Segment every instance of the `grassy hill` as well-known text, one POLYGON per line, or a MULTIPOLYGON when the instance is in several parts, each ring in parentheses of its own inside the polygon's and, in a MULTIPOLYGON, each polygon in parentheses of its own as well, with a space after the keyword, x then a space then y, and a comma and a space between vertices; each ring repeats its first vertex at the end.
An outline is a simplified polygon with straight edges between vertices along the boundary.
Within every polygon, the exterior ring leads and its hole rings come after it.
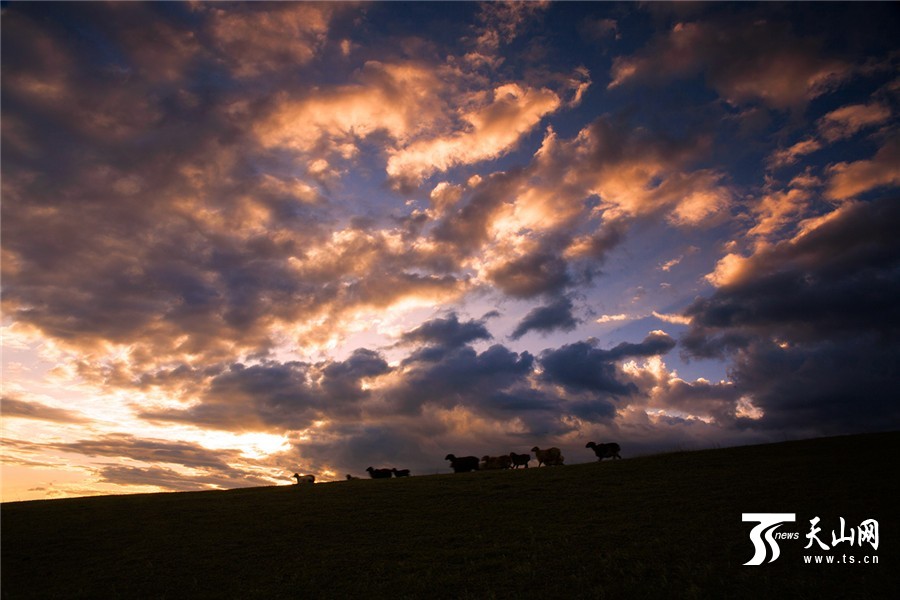
POLYGON ((343 598, 724 598, 879 598, 900 597, 895 547, 900 542, 896 456, 900 433, 884 433, 654 456, 552 468, 470 473, 207 492, 114 496, 2 504, 2 598, 343 598), (842 544, 822 555, 878 555, 880 564, 803 564, 810 518, 821 517, 819 538, 829 544, 842 516, 850 529, 869 517, 879 520, 881 540, 877 553, 869 546, 842 544), (742 523, 741 512, 795 512, 798 522, 784 524, 778 531, 799 532, 799 540, 780 541, 781 556, 770 564, 743 566, 753 555, 748 523, 742 523))

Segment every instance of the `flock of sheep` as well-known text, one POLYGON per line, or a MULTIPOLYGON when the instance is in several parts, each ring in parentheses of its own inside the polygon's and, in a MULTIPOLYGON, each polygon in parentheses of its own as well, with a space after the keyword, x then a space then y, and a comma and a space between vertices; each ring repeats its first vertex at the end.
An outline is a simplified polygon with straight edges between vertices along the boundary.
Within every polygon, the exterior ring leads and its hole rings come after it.
MULTIPOLYGON (((457 457, 453 454, 448 454, 444 459, 450 461, 450 468, 456 473, 462 473, 480 470, 511 469, 518 469, 521 465, 527 469, 532 458, 530 454, 517 454, 512 452, 507 455, 493 456, 484 455, 480 460, 474 456, 457 457)), ((536 446, 531 449, 538 462, 538 466, 564 466, 564 458, 559 448, 553 447, 542 450, 536 446)), ((618 459, 621 448, 617 443, 602 443, 588 442, 585 447, 593 450, 599 462, 606 458, 618 459)), ((366 470, 372 479, 386 479, 394 477, 410 477, 410 469, 382 468, 375 468, 370 466, 366 470)), ((311 484, 315 482, 315 475, 300 475, 296 473, 292 476, 297 480, 297 484, 311 484)), ((354 480, 360 478, 347 474, 346 480, 354 480)))

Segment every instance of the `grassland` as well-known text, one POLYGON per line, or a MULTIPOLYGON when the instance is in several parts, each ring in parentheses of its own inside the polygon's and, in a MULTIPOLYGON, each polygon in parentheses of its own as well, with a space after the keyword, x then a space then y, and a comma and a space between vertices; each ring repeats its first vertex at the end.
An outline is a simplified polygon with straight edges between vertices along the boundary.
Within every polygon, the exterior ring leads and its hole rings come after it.
POLYGON ((551 468, 233 490, 101 497, 2 504, 2 599, 30 598, 341 598, 478 598, 900 598, 896 547, 900 542, 896 453, 900 432, 662 455, 551 468), (842 516, 851 527, 870 517, 880 521, 879 551, 845 544, 829 554, 877 554, 880 564, 802 564, 810 518, 820 516, 821 538, 828 543, 842 516), (769 565, 742 566, 754 553, 741 512, 795 512, 798 521, 779 530, 800 532, 800 539, 781 542, 781 556, 769 565))

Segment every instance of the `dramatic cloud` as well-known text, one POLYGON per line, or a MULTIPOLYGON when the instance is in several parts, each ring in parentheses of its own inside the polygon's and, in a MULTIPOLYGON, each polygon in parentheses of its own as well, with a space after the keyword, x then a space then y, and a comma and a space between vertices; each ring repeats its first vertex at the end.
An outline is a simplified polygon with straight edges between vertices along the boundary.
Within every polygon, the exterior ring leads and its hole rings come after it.
POLYGON ((457 315, 453 313, 446 318, 440 318, 429 321, 412 330, 402 334, 401 341, 408 344, 419 342, 427 344, 453 348, 465 345, 480 339, 487 340, 492 337, 483 322, 477 321, 460 322, 457 315))
POLYGON ((827 196, 833 199, 840 200, 850 198, 871 190, 888 186, 896 186, 900 184, 900 142, 895 137, 879 149, 877 153, 870 159, 861 160, 849 163, 843 162, 832 165, 828 170, 829 178, 827 196))
POLYGON ((692 320, 691 331, 682 341, 687 352, 696 356, 731 355, 736 358, 731 376, 737 389, 765 412, 760 426, 801 428, 808 427, 837 431, 842 423, 857 430, 866 419, 860 415, 877 414, 882 423, 896 423, 900 416, 893 398, 889 363, 897 359, 897 348, 890 341, 896 334, 900 316, 895 299, 900 291, 900 249, 895 232, 900 224, 900 205, 894 197, 873 202, 853 204, 792 239, 762 249, 741 261, 741 265, 711 297, 695 301, 685 312, 692 320))
POLYGON ((4 498, 271 485, 301 470, 327 482, 375 465, 412 468, 419 473, 446 472, 445 453, 493 454, 555 444, 577 463, 587 439, 618 439, 630 454, 895 426, 897 255, 897 77, 896 11, 888 4, 821 10, 804 5, 611 5, 600 3, 493 2, 445 7, 433 3, 61 4, 9 3, 2 18, 2 265, 4 462, 15 467, 4 481, 4 498))
POLYGON ((823 138, 830 142, 850 137, 861 130, 887 122, 891 115, 891 111, 888 106, 878 103, 855 104, 842 107, 826 114, 818 122, 818 129, 823 138))
POLYGON ((256 132, 260 142, 266 147, 284 147, 303 152, 323 151, 348 159, 358 154, 357 141, 382 132, 401 142, 428 130, 441 115, 440 92, 443 86, 441 82, 427 65, 414 63, 387 64, 377 61, 367 61, 356 77, 359 81, 353 84, 327 88, 306 98, 297 99, 287 93, 279 97, 271 114, 257 125, 256 132))
POLYGON ((793 164, 797 162, 802 157, 822 149, 822 143, 815 139, 804 139, 783 150, 776 151, 770 159, 770 165, 775 168, 793 164))
POLYGON ((682 22, 675 24, 669 32, 656 38, 635 54, 614 59, 609 88, 616 88, 633 81, 664 81, 676 78, 688 78, 702 73, 708 84, 730 103, 737 104, 758 101, 774 108, 782 109, 800 106, 833 89, 852 75, 853 65, 824 51, 821 38, 797 35, 789 24, 762 18, 752 22, 742 17, 711 22, 682 22))
MULTIPOLYGON (((701 136, 677 140, 662 136, 654 136, 651 132, 601 117, 585 128, 573 140, 559 140, 553 132, 548 133, 538 154, 536 164, 545 178, 558 177, 562 192, 570 190, 586 197, 595 196, 600 199, 599 207, 607 219, 640 216, 666 211, 666 217, 674 223, 682 225, 699 225, 729 205, 731 194, 722 181, 724 175, 708 169, 689 170, 691 163, 699 162, 710 140, 701 136)), ((551 210, 564 209, 560 200, 569 198, 563 195, 553 203, 545 207, 551 210)))
POLYGON ((215 45, 237 77, 253 77, 269 72, 310 62, 326 41, 330 14, 336 6, 329 4, 300 3, 280 5, 274 11, 269 7, 262 8, 254 5, 217 6, 200 4, 197 9, 209 12, 210 29, 215 45))
POLYGON ((674 348, 676 341, 663 332, 656 331, 647 336, 641 343, 622 343, 609 350, 597 349, 591 342, 580 342, 544 352, 541 356, 543 371, 542 378, 547 381, 560 384, 571 390, 580 391, 604 392, 614 395, 626 395, 636 393, 638 389, 632 384, 622 383, 617 377, 614 362, 628 358, 645 357, 663 354, 674 348))
POLYGON ((436 171, 443 171, 460 164, 469 164, 488 159, 496 158, 513 147, 520 138, 538 124, 543 116, 560 108, 560 98, 548 89, 535 90, 523 89, 517 84, 508 84, 494 89, 492 101, 486 106, 461 117, 468 125, 469 131, 446 137, 423 140, 412 144, 393 154, 387 163, 387 173, 392 177, 404 182, 417 183, 436 171))
POLYGON ((360 405, 371 393, 364 387, 364 380, 389 373, 391 368, 378 353, 365 349, 358 349, 345 361, 328 361, 312 364, 294 361, 285 363, 270 361, 248 366, 238 363, 231 365, 228 369, 209 378, 199 403, 187 409, 143 412, 142 417, 153 420, 196 423, 231 431, 257 431, 300 430, 312 426, 314 422, 327 416, 359 417, 362 409, 360 405))
POLYGON ((511 339, 518 339, 530 331, 550 332, 556 330, 570 331, 575 330, 579 322, 572 313, 573 305, 569 298, 561 298, 553 303, 545 306, 538 307, 527 313, 511 335, 511 339))

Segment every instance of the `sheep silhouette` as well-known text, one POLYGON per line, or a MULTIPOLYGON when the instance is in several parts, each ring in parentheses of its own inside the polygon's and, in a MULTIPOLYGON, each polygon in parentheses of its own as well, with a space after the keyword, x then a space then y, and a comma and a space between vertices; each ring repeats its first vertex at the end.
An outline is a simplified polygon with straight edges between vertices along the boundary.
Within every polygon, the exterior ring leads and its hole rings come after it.
POLYGON ((445 460, 451 461, 451 467, 455 473, 461 473, 479 470, 479 459, 474 456, 457 457, 453 454, 447 454, 445 460))
POLYGON ((588 442, 585 447, 592 449, 598 458, 598 461, 602 461, 605 458, 620 459, 621 457, 619 453, 621 449, 619 444, 613 442, 611 443, 602 443, 598 444, 594 442, 588 442))
POLYGON ((528 468, 528 464, 531 459, 531 454, 519 454, 511 452, 509 455, 513 466, 512 468, 516 469, 520 466, 525 466, 523 467, 528 468))
POLYGON ((366 470, 369 474, 372 479, 387 479, 392 477, 393 473, 391 469, 382 468, 378 469, 370 466, 366 470))
POLYGON ((564 459, 559 448, 553 447, 542 450, 537 446, 536 446, 531 449, 537 458, 539 467, 543 464, 547 466, 560 466, 564 464, 564 459))

